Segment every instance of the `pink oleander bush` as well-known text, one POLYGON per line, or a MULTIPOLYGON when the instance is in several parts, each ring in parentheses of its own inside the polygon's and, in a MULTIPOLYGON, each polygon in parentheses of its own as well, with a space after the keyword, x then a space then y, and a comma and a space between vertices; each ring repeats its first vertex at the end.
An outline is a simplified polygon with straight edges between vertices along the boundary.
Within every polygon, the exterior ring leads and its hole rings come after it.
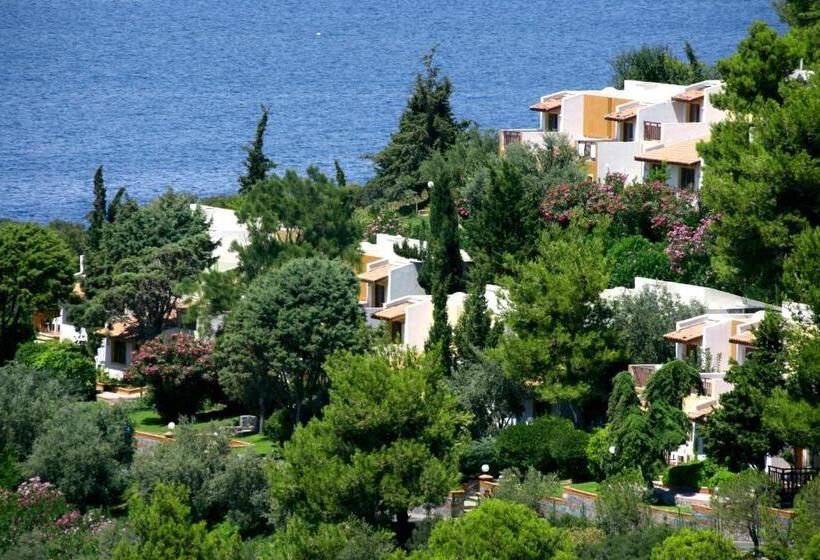
POLYGON ((134 353, 132 365, 126 374, 128 380, 144 383, 151 388, 156 408, 159 413, 164 419, 175 420, 182 416, 190 416, 196 413, 204 400, 218 393, 218 381, 212 357, 213 345, 210 341, 194 339, 193 335, 182 333, 175 333, 170 335, 163 335, 146 342, 134 353))
POLYGON ((696 226, 689 226, 684 223, 678 222, 672 224, 667 233, 667 245, 665 251, 669 258, 672 269, 677 272, 681 273, 685 262, 691 259, 704 258, 708 257, 707 248, 712 238, 711 226, 720 219, 720 215, 708 215, 700 220, 696 226))
MULTIPOLYGON (((29 543, 33 540, 48 544, 49 557, 69 557, 68 551, 76 551, 84 549, 90 545, 96 533, 110 524, 109 520, 93 510, 83 514, 69 505, 60 491, 53 484, 34 477, 23 482, 13 491, 0 489, 0 557, 15 557, 15 547, 24 535, 28 537, 22 542, 29 543)), ((30 544, 20 544, 24 549, 30 544)))

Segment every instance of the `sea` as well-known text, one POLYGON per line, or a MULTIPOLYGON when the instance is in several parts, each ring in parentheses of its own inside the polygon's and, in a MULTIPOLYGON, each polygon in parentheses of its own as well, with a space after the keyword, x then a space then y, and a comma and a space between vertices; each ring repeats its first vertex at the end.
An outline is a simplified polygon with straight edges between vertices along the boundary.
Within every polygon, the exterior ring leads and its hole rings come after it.
POLYGON ((235 192, 247 142, 252 138, 262 103, 271 109, 264 150, 281 170, 315 165, 331 174, 337 159, 350 181, 365 182, 374 172, 367 155, 382 149, 395 129, 425 52, 435 47, 435 60, 454 85, 452 103, 456 116, 490 128, 537 126, 537 117, 527 107, 552 90, 605 87, 611 77, 610 60, 620 51, 646 44, 664 44, 680 55, 687 40, 703 61, 711 63, 732 53, 754 20, 762 19, 782 30, 770 0, 551 0, 229 0, 0 0, 0 218, 41 222, 84 219, 91 205, 93 173, 102 164, 109 192, 123 185, 134 198, 145 202, 169 187, 202 196, 235 192))

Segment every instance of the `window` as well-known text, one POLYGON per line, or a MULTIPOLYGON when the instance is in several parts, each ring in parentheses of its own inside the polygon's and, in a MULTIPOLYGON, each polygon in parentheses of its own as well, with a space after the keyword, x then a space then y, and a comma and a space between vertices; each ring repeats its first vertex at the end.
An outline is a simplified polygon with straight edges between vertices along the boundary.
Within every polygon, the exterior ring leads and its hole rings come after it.
POLYGON ((402 343, 402 331, 403 323, 400 321, 393 321, 389 323, 389 334, 390 340, 394 343, 402 343))
POLYGON ((374 286, 374 307, 379 307, 383 306, 386 298, 386 286, 382 284, 376 283, 374 286))
POLYGON ((634 141, 634 122, 622 122, 622 136, 621 140, 625 142, 630 142, 634 141))
POLYGON ((690 103, 688 109, 688 118, 687 122, 701 122, 701 105, 696 103, 690 103))
POLYGON ((695 178, 696 172, 695 168, 685 167, 681 167, 680 172, 680 187, 691 188, 695 186, 695 178))
POLYGON ((559 127, 559 115, 556 113, 547 113, 546 118, 547 122, 547 126, 546 131, 558 131, 559 127))
POLYGON ((112 356, 111 361, 114 363, 126 365, 127 351, 126 342, 119 340, 114 340, 112 343, 112 356))
POLYGON ((644 140, 649 141, 661 141, 661 127, 660 123, 656 122, 644 121, 644 140))

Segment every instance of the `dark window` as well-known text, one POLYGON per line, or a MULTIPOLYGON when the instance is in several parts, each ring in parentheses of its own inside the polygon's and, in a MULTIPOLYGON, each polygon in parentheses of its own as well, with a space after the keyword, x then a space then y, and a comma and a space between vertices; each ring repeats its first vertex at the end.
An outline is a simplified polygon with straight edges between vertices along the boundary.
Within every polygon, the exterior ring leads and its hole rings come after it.
POLYGON ((694 187, 695 183, 695 168, 683 167, 680 170, 680 186, 689 188, 694 187))
POLYGON ((126 364, 127 354, 126 342, 119 340, 114 340, 112 350, 112 357, 111 362, 121 364, 126 364))
POLYGON ((689 104, 688 117, 688 122, 700 122, 701 118, 701 105, 694 103, 689 104))
POLYGON ((634 141, 634 122, 622 122, 622 141, 627 142, 634 141))
POLYGON ((559 128, 559 115, 556 113, 547 113, 547 131, 557 131, 559 128))
POLYGON ((402 329, 403 323, 399 321, 392 321, 389 325, 389 335, 392 342, 397 343, 402 343, 402 329))
POLYGON ((375 288, 374 301, 374 307, 380 307, 384 304, 386 296, 386 286, 382 285, 383 284, 376 283, 374 287, 375 288))

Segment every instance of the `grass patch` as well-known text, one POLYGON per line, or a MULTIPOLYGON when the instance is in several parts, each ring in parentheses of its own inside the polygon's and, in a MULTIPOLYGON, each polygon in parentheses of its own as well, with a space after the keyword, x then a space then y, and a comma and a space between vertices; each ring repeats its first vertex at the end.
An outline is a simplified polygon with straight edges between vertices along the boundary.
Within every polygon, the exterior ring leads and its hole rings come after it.
POLYGON ((599 483, 594 481, 589 482, 575 483, 570 484, 570 487, 579 490, 597 494, 599 489, 599 483))
MULTIPOLYGON (((163 434, 168 431, 167 423, 154 410, 144 409, 132 411, 128 415, 136 431, 158 434, 163 434)), ((194 428, 200 430, 205 430, 214 422, 222 423, 231 418, 236 419, 235 415, 226 415, 221 409, 197 414, 195 421, 191 423, 194 428)), ((252 444, 254 451, 265 456, 273 449, 274 443, 262 434, 252 434, 233 438, 240 441, 244 441, 252 444)))
POLYGON ((681 513, 685 514, 692 513, 692 507, 687 505, 682 506, 672 505, 653 505, 652 508, 657 509, 676 514, 681 513))

